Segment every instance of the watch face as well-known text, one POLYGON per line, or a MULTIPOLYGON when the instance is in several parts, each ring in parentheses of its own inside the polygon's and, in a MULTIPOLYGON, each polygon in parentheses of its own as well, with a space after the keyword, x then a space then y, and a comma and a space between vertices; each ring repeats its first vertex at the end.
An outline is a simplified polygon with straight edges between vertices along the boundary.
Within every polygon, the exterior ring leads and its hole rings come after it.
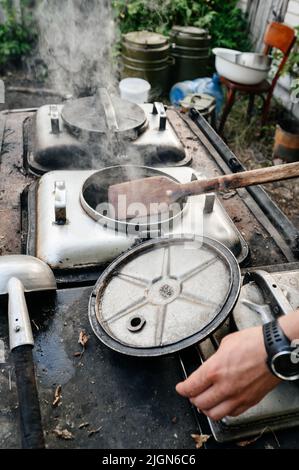
POLYGON ((294 363, 291 359, 291 352, 287 351, 283 351, 276 354, 272 359, 271 364, 273 372, 280 378, 287 380, 299 380, 299 363, 294 363))

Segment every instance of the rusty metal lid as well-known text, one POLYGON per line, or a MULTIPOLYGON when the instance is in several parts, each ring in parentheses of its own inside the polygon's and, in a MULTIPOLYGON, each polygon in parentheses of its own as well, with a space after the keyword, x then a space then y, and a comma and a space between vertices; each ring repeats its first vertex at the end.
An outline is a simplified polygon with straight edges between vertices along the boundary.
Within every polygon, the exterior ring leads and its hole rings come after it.
POLYGON ((96 96, 82 98, 66 103, 63 108, 61 114, 63 120, 67 126, 72 132, 93 134, 97 135, 106 134, 110 132, 117 133, 124 135, 134 136, 143 129, 146 123, 146 115, 142 108, 136 104, 123 100, 117 96, 110 96, 105 89, 101 89, 96 96))
POLYGON ((160 34, 144 30, 145 31, 137 31, 128 33, 123 35, 124 40, 129 43, 136 45, 134 46, 139 46, 151 48, 158 48, 168 44, 168 38, 160 34))
POLYGON ((240 272, 238 264, 232 253, 222 243, 206 238, 196 238, 192 236, 186 236, 179 238, 166 238, 151 240, 132 249, 117 259, 107 268, 99 279, 91 296, 89 307, 89 317, 94 332, 104 344, 121 353, 138 356, 158 356, 175 352, 201 341, 217 329, 230 313, 237 299, 240 288, 240 272))

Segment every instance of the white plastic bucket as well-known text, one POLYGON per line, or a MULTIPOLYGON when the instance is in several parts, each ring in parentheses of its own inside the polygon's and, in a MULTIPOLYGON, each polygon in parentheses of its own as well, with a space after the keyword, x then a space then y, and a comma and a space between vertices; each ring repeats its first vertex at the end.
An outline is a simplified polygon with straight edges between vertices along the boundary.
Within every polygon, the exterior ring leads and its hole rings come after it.
POLYGON ((138 78, 133 78, 129 77, 131 78, 126 78, 122 80, 119 84, 120 94, 122 99, 135 103, 139 104, 148 102, 149 94, 151 86, 146 80, 138 78))

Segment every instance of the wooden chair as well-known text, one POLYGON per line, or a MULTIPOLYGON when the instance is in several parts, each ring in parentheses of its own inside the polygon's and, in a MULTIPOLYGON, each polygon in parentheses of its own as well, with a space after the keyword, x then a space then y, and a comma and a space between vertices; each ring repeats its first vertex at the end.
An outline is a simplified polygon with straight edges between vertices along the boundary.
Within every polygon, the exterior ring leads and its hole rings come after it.
POLYGON ((265 47, 263 53, 267 56, 272 48, 278 49, 283 53, 283 57, 279 65, 276 73, 271 83, 266 80, 256 85, 245 85, 234 82, 222 77, 221 76, 221 81, 227 89, 227 97, 226 102, 219 125, 218 133, 222 135, 226 120, 234 104, 237 92, 249 95, 249 100, 247 114, 249 122, 250 120, 254 105, 255 94, 263 97, 264 101, 262 112, 262 117, 261 122, 262 126, 266 123, 273 91, 292 48, 296 40, 296 37, 294 29, 282 23, 272 22, 267 28, 264 37, 264 41, 265 47))

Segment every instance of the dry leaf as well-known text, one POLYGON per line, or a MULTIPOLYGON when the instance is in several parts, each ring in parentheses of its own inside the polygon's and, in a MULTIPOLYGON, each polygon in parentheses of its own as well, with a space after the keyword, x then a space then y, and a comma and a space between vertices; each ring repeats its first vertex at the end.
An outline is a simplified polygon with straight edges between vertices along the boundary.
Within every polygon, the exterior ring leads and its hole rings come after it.
POLYGON ((87 422, 83 423, 82 423, 77 427, 80 429, 82 429, 89 426, 89 423, 87 422))
POLYGON ((266 443, 264 448, 267 449, 274 449, 274 445, 273 447, 272 445, 267 443, 267 445, 266 443))
POLYGON ((54 395, 54 399, 52 405, 54 407, 58 406, 60 404, 62 396, 61 397, 62 387, 61 385, 58 385, 55 391, 54 395))
POLYGON ((79 338, 78 343, 82 345, 83 349, 85 349, 85 347, 89 339, 89 337, 86 333, 85 331, 81 331, 79 335, 79 338))
POLYGON ((73 440, 74 438, 73 434, 69 431, 66 429, 60 430, 62 429, 57 428, 52 431, 56 434, 57 438, 59 438, 65 440, 73 440))
POLYGON ((253 443, 255 443, 260 436, 259 437, 251 440, 246 440, 238 442, 237 441, 237 446, 241 447, 245 447, 253 443))
POLYGON ((100 427, 99 428, 95 430, 91 430, 88 434, 88 437, 90 437, 95 434, 99 433, 102 428, 102 426, 100 427))
MULTIPOLYGON (((276 441, 278 447, 280 447, 280 444, 275 433, 274 432, 270 427, 267 427, 263 429, 259 435, 254 438, 250 440, 241 441, 236 444, 240 447, 245 447, 253 443, 254 443, 261 438, 266 431, 268 431, 272 433, 276 441)), ((274 448, 271 446, 267 448, 274 448)))
POLYGON ((193 439, 196 445, 196 449, 200 449, 203 445, 205 443, 206 443, 211 436, 210 435, 206 435, 192 434, 191 436, 193 439))
POLYGON ((249 445, 254 443, 261 438, 266 431, 271 431, 278 445, 279 448, 280 446, 280 445, 275 434, 271 428, 267 427, 263 429, 259 435, 254 438, 253 438, 250 440, 246 440, 238 442, 237 443, 238 446, 241 447, 245 447, 249 445))
POLYGON ((72 355, 75 357, 81 357, 82 355, 82 353, 81 352, 77 352, 72 355))

